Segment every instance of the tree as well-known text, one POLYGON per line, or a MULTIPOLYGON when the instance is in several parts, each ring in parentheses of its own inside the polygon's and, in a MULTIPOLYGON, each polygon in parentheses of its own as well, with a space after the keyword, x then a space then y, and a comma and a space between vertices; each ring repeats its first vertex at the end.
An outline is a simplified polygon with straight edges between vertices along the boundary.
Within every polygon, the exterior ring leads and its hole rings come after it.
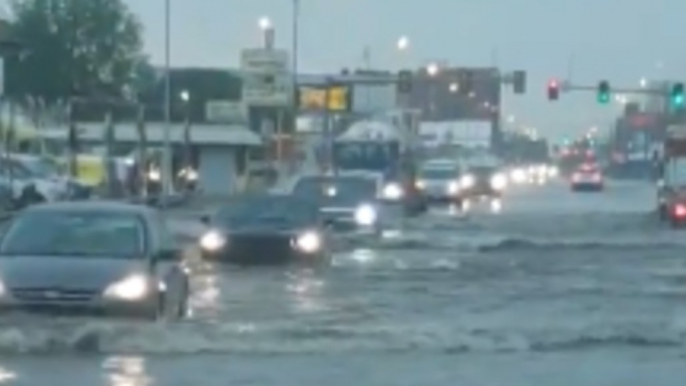
POLYGON ((7 93, 15 97, 33 96, 42 98, 50 102, 76 95, 87 97, 124 97, 135 81, 135 73, 145 59, 142 53, 141 25, 122 0, 12 0, 11 7, 14 18, 10 30, 11 35, 23 44, 23 52, 7 61, 7 93))

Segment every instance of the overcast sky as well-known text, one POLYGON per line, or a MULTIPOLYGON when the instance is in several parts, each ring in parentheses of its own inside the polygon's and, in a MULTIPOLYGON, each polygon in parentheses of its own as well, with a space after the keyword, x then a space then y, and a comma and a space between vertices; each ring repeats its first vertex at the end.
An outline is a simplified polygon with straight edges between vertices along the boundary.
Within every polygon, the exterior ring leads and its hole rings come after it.
MULTIPOLYGON (((544 92, 546 80, 555 76, 566 78, 570 72, 572 81, 587 84, 595 84, 602 78, 608 79, 612 85, 637 86, 640 78, 686 78, 686 0, 301 0, 300 64, 302 70, 314 72, 337 71, 342 67, 362 65, 364 46, 370 47, 372 66, 397 69, 402 65, 420 66, 434 60, 444 60, 454 65, 487 66, 496 63, 502 70, 525 69, 529 74, 529 93, 525 96, 512 96, 507 90, 503 110, 515 115, 519 121, 536 127, 543 133, 576 133, 594 125, 606 127, 620 107, 596 106, 593 93, 565 94, 557 103, 548 103, 544 92), (408 35, 412 47, 404 58, 397 53, 395 43, 400 35, 408 35)), ((237 67, 240 49, 259 44, 257 19, 265 14, 273 19, 277 29, 277 44, 288 48, 291 43, 291 0, 172 0, 172 64, 178 66, 237 67)), ((146 49, 156 63, 162 63, 164 56, 164 0, 126 0, 145 26, 146 49)))

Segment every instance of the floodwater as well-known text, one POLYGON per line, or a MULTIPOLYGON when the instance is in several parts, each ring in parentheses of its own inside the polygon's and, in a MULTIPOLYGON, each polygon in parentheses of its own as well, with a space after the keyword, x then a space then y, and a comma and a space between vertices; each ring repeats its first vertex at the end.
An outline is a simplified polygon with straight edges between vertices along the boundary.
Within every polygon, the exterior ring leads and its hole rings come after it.
MULTIPOLYGON (((560 182, 541 187, 516 187, 505 199, 501 215, 478 211, 467 216, 454 216, 442 208, 404 224, 402 230, 375 244, 354 243, 337 252, 331 268, 317 272, 287 268, 239 269, 208 265, 196 266, 193 279, 192 316, 183 322, 142 323, 84 319, 47 319, 32 315, 0 319, 0 383, 23 385, 333 385, 439 385, 456 384, 477 386, 524 385, 567 386, 641 385, 674 386, 686 381, 686 234, 660 225, 653 214, 654 192, 649 184, 611 182, 604 193, 572 193, 560 182)), ((180 220, 174 225, 182 231, 195 227, 180 220)))

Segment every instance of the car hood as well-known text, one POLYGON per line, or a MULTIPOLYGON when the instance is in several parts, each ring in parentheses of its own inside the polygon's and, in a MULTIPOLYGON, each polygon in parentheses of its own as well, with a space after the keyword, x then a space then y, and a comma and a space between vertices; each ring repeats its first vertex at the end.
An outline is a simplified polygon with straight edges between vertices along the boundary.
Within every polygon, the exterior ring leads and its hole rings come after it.
POLYGON ((110 284, 121 279, 134 272, 145 271, 145 262, 138 260, 114 258, 48 257, 19 256, 15 257, 7 257, 0 259, 0 276, 7 288, 51 288, 99 290, 104 288, 110 284))

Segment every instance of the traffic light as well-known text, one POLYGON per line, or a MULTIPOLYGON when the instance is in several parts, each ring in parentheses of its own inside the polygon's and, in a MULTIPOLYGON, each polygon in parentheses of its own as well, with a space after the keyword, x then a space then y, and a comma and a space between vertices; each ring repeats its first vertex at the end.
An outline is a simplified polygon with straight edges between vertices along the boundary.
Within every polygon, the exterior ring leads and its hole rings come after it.
POLYGON ((513 89, 515 94, 524 94, 526 91, 526 72, 521 70, 518 70, 513 72, 513 89))
POLYGON ((680 109, 684 108, 685 103, 684 88, 684 83, 677 83, 672 86, 670 98, 672 107, 675 109, 680 109))
POLYGON ((547 91, 547 95, 549 100, 557 100, 559 97, 560 86, 558 81, 555 79, 553 79, 548 82, 547 91))
POLYGON ((602 80, 598 85, 597 98, 598 102, 602 104, 606 104, 609 103, 610 99, 610 86, 608 81, 602 80))
POLYGON ((412 91, 412 87, 413 79, 412 72, 408 70, 401 70, 398 75, 398 92, 402 94, 407 94, 412 91))

